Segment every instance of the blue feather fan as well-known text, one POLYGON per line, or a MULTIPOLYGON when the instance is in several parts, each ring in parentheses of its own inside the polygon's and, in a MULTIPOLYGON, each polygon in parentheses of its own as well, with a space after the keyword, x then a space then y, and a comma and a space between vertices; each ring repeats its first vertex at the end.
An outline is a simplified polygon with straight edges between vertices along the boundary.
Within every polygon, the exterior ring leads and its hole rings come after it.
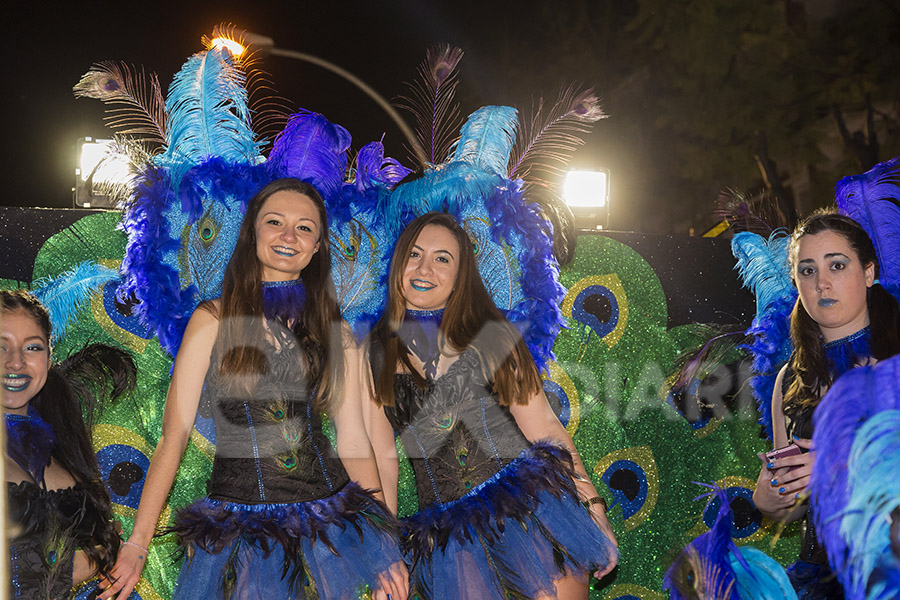
POLYGON ((506 176, 508 172, 508 165, 518 126, 517 112, 513 107, 499 106, 485 106, 471 114, 460 132, 460 139, 456 142, 450 162, 465 162, 495 175, 506 176))

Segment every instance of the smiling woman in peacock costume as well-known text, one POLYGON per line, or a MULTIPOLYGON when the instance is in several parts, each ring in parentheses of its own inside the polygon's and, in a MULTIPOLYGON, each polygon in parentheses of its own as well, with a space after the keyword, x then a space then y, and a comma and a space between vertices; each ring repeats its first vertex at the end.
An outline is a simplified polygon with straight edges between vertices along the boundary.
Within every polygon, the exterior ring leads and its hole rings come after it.
POLYGON ((100 472, 82 416, 81 399, 90 415, 93 395, 108 389, 104 381, 110 381, 112 396, 117 396, 135 385, 134 365, 123 352, 100 345, 91 345, 57 365, 51 366, 51 321, 46 308, 33 296, 25 292, 0 290, 0 348, 4 364, 2 397, 7 431, 5 474, 7 483, 9 558, 9 579, 5 584, 10 598, 49 599, 68 598, 72 586, 93 577, 97 573, 107 574, 119 549, 119 538, 113 526, 110 499, 100 477, 100 472))
MULTIPOLYGON (((791 276, 799 293, 791 318, 790 334, 794 350, 789 362, 778 374, 772 398, 772 420, 774 449, 795 445, 805 451, 792 456, 770 459, 761 469, 753 499, 764 516, 783 521, 794 521, 807 517, 806 490, 810 480, 813 457, 808 451, 813 433, 813 413, 825 393, 838 378, 852 368, 870 364, 900 352, 900 312, 895 298, 878 283, 879 267, 874 246, 866 231, 854 220, 836 213, 820 212, 808 217, 794 230, 789 249, 791 276)), ((842 598, 843 594, 840 584, 831 573, 824 547, 817 536, 812 519, 807 518, 801 555, 788 572, 799 598, 842 598)))
POLYGON ((175 590, 174 598, 312 598, 333 599, 406 597, 406 572, 399 555, 389 513, 370 490, 380 487, 375 462, 363 425, 359 398, 360 354, 349 327, 341 320, 332 284, 329 230, 323 201, 312 185, 287 177, 267 185, 250 201, 233 254, 226 268, 221 299, 202 303, 191 317, 177 355, 166 403, 162 438, 154 453, 131 536, 112 573, 113 586, 102 597, 130 590, 139 577, 148 546, 199 409, 212 411, 218 443, 206 497, 181 510, 173 527, 187 553, 175 590), (337 458, 323 430, 323 413, 330 415, 336 430, 337 458))
POLYGON ((412 221, 399 237, 391 264, 386 312, 371 334, 370 351, 375 396, 368 417, 385 490, 397 490, 397 463, 389 459, 394 439, 392 429, 398 433, 415 472, 420 511, 405 520, 412 566, 410 581, 412 597, 434 599, 587 598, 589 572, 599 578, 611 571, 618 561, 616 542, 606 517, 604 504, 589 479, 568 434, 547 402, 534 361, 519 331, 498 311, 479 274, 470 238, 451 215, 432 211, 412 221))

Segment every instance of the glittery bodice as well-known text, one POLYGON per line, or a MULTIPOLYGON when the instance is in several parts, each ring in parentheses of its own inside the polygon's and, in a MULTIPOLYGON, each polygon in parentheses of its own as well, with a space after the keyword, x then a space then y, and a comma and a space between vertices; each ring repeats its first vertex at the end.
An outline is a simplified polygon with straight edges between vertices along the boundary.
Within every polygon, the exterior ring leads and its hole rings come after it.
POLYGON ((323 431, 322 419, 312 405, 312 390, 308 389, 296 339, 291 332, 277 321, 271 319, 267 324, 268 333, 265 350, 266 370, 257 383, 250 398, 231 392, 218 368, 218 357, 214 351, 201 399, 201 406, 212 413, 216 429, 216 453, 207 491, 210 498, 243 503, 273 503, 310 501, 328 496, 344 486, 350 480, 323 431))
POLYGON ((394 387, 395 406, 385 407, 387 417, 399 435, 412 464, 416 479, 420 507, 456 500, 493 475, 530 445, 519 429, 508 408, 500 406, 485 375, 481 357, 474 349, 462 353, 446 372, 435 379, 427 379, 424 387, 420 387, 411 374, 396 374, 394 387))
POLYGON ((9 588, 10 598, 66 598, 72 585, 72 561, 76 547, 90 543, 99 519, 100 511, 91 503, 83 483, 70 488, 48 491, 29 481, 18 483, 7 482, 9 553, 10 569, 9 588))

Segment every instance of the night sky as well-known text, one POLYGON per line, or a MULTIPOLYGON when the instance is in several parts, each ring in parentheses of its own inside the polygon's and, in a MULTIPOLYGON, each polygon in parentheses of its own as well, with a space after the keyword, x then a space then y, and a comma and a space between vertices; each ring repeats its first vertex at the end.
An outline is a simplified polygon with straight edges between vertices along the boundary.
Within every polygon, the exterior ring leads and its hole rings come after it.
MULTIPOLYGON (((223 21, 273 38, 278 47, 316 55, 348 69, 390 100, 404 91, 403 82, 412 80, 427 48, 439 43, 455 44, 464 50, 458 97, 465 115, 484 104, 529 104, 530 98, 514 97, 511 88, 523 89, 523 82, 510 80, 498 58, 500 44, 512 35, 524 40, 541 26, 527 10, 529 2, 434 2, 411 0, 384 1, 208 3, 209 8, 178 9, 191 2, 96 3, 85 9, 75 2, 53 9, 36 7, 39 3, 14 2, 7 6, 5 111, 6 142, 4 152, 10 175, 1 198, 4 205, 72 207, 76 140, 82 136, 110 137, 110 130, 103 124, 104 106, 100 101, 74 98, 71 88, 96 60, 120 60, 157 73, 164 90, 188 56, 202 49, 201 37, 223 21), (518 8, 507 12, 504 3, 518 8)), ((280 57, 267 57, 262 64, 279 94, 287 99, 289 107, 311 109, 348 128, 353 136, 353 150, 384 134, 388 153, 406 160, 401 134, 375 104, 355 87, 319 67, 280 57)), ((559 73, 545 73, 535 64, 530 94, 554 96, 559 84, 559 73)))

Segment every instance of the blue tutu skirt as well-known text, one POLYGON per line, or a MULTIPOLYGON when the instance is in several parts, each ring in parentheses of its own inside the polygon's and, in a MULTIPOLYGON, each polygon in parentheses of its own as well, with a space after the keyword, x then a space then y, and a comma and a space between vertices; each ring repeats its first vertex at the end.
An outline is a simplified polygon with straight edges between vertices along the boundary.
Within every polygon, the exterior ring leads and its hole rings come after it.
POLYGON ((225 599, 256 600, 306 599, 349 600, 365 597, 367 592, 378 587, 378 575, 387 572, 392 564, 402 560, 395 533, 395 522, 383 506, 352 482, 335 495, 320 500, 290 504, 242 504, 202 499, 180 511, 171 530, 177 533, 186 555, 175 588, 173 600, 225 599))
POLYGON ((618 554, 615 546, 599 528, 579 501, 574 487, 571 455, 565 449, 548 443, 537 443, 493 476, 459 499, 442 505, 433 505, 404 520, 404 537, 412 564, 410 576, 411 597, 432 600, 500 600, 556 594, 556 581, 568 575, 586 577, 595 568, 606 565, 618 554))

